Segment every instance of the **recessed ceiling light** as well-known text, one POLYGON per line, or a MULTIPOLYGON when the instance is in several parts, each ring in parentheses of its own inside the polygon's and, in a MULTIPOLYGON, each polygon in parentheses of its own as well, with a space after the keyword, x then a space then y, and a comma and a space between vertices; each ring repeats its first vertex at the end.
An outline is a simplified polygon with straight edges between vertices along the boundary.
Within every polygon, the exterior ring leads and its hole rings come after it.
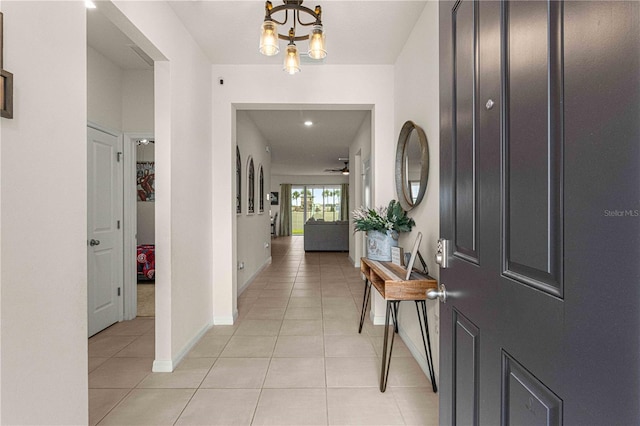
POLYGON ((89 9, 95 9, 96 7, 96 6, 92 0, 85 0, 85 7, 89 9))
POLYGON ((313 124, 313 122, 311 121, 306 121, 304 122, 305 126, 312 126, 313 124))

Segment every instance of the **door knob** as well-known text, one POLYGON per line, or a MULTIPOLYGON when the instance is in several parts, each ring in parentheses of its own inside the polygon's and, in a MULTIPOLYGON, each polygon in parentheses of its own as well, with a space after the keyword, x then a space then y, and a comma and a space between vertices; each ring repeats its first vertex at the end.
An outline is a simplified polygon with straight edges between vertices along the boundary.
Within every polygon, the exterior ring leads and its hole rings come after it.
POLYGON ((438 289, 432 289, 427 291, 426 293, 426 297, 431 300, 439 299, 441 303, 446 303, 447 296, 448 296, 445 285, 444 284, 440 284, 438 289))
POLYGON ((100 241, 95 239, 91 239, 89 243, 90 246, 96 246, 100 244, 100 241))

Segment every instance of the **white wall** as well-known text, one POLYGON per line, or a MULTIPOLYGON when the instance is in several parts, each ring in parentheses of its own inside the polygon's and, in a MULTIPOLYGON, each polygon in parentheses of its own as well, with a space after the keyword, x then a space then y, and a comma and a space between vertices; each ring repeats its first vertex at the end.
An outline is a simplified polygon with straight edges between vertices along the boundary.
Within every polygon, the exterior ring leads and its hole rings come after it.
MULTIPOLYGON (((413 209, 409 214, 417 223, 412 232, 401 235, 400 245, 410 251, 417 232, 422 232, 423 236, 420 251, 428 265, 430 274, 438 280, 439 271, 434 260, 436 242, 439 237, 439 95, 438 2, 427 2, 421 16, 417 22, 395 65, 395 130, 396 140, 402 126, 406 120, 412 120, 423 128, 428 139, 430 159, 429 166, 429 179, 425 196, 420 205, 413 209)), ((415 310, 405 309, 400 312, 401 335, 408 345, 421 354, 418 358, 425 370, 424 352, 415 310)), ((438 372, 439 337, 438 330, 439 303, 427 300, 427 306, 435 368, 438 372)))
POLYGON ((154 70, 124 70, 122 81, 122 131, 129 133, 153 133, 154 127, 154 70))
POLYGON ((123 70, 115 64, 91 47, 87 46, 87 113, 88 121, 97 124, 113 131, 119 132, 122 130, 123 116, 123 104, 122 100, 123 92, 123 70))
POLYGON ((238 232, 237 259, 244 264, 244 268, 238 270, 238 287, 241 291, 269 262, 271 257, 270 240, 270 220, 269 215, 270 203, 265 197, 269 193, 270 183, 271 155, 266 151, 267 143, 253 122, 245 111, 237 111, 237 144, 240 150, 242 165, 242 213, 237 215, 238 232), (248 213, 248 158, 253 158, 255 175, 254 189, 255 199, 255 211, 252 215, 248 213), (260 197, 259 184, 259 174, 261 165, 263 167, 264 179, 264 212, 259 212, 259 201, 260 197))
MULTIPOLYGON (((351 167, 349 195, 349 212, 350 229, 354 228, 351 212, 364 204, 362 198, 362 162, 371 157, 372 122, 371 116, 369 113, 363 121, 349 149, 349 159, 351 167)), ((350 233, 349 252, 349 257, 357 268, 360 264, 360 258, 366 254, 362 251, 364 232, 350 233)))
MULTIPOLYGON (((128 36, 156 61, 154 69, 154 123, 156 175, 156 254, 157 268, 156 291, 156 359, 153 366, 155 371, 171 371, 208 327, 212 317, 212 262, 212 221, 211 70, 210 63, 166 2, 116 2, 112 3, 98 2, 98 6, 128 36)), ((228 244, 221 244, 216 237, 217 244, 229 250, 228 244)))
POLYGON ((0 391, 2 410, 1 424, 84 424, 88 423, 86 260, 87 256, 86 227, 87 205, 86 189, 87 57, 85 26, 85 8, 83 2, 25 2, 4 0, 1 5, 4 16, 4 67, 15 74, 14 120, 0 119, 2 133, 0 190, 2 202, 0 225, 2 231, 1 252, 1 372, 0 391))
POLYGON ((258 66, 214 65, 212 75, 217 81, 213 86, 213 133, 214 155, 213 179, 216 183, 213 189, 213 198, 223 203, 213 213, 217 226, 216 237, 225 242, 232 241, 232 249, 226 244, 215 245, 212 259, 217 279, 214 286, 214 321, 230 321, 237 315, 236 246, 237 223, 235 211, 235 127, 234 108, 249 109, 263 108, 277 100, 280 107, 331 105, 350 106, 359 110, 374 108, 374 150, 373 169, 380 182, 376 185, 374 196, 383 199, 393 198, 393 165, 386 160, 394 155, 393 92, 393 66, 340 66, 306 67, 299 75, 291 76, 283 72, 280 66, 258 66), (217 84, 218 77, 224 78, 224 85, 217 84))

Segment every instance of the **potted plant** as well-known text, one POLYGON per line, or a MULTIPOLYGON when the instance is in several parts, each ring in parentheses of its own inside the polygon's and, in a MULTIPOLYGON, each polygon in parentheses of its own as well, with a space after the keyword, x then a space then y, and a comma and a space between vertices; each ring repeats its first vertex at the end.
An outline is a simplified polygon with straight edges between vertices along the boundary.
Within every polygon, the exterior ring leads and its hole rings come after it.
POLYGON ((397 247, 399 234, 401 232, 410 232, 415 223, 413 219, 407 216, 407 212, 402 207, 396 200, 391 200, 387 207, 367 208, 360 207, 352 212, 355 231, 365 231, 367 234, 367 257, 373 260, 387 261, 391 261, 391 247, 397 247))

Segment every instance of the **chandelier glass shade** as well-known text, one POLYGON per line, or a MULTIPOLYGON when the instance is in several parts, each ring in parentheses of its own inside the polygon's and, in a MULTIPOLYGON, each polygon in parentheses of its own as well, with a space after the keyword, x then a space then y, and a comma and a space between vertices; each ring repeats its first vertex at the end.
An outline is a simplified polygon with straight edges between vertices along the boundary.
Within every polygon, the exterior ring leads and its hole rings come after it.
POLYGON ((288 74, 292 75, 300 71, 300 58, 298 50, 295 44, 289 44, 286 50, 286 54, 284 64, 284 69, 288 74))
POLYGON ((308 8, 302 5, 303 0, 282 0, 284 4, 274 7, 270 1, 265 2, 265 17, 262 24, 259 51, 266 56, 273 56, 279 53, 278 40, 288 40, 284 62, 284 70, 290 74, 294 74, 300 71, 300 54, 295 42, 308 40, 308 55, 311 59, 318 60, 325 58, 327 54, 325 42, 325 35, 321 17, 322 11, 320 6, 316 6, 314 10, 308 8), (287 25, 291 16, 291 26, 287 35, 279 34, 278 25, 287 25), (298 27, 311 27, 307 34, 298 35, 298 27), (284 20, 277 20, 276 15, 284 20), (303 21, 302 16, 306 17, 303 21))
POLYGON ((277 24, 272 21, 264 21, 262 25, 261 35, 260 42, 260 53, 266 56, 273 56, 279 53, 279 49, 278 40, 278 31, 277 24))

